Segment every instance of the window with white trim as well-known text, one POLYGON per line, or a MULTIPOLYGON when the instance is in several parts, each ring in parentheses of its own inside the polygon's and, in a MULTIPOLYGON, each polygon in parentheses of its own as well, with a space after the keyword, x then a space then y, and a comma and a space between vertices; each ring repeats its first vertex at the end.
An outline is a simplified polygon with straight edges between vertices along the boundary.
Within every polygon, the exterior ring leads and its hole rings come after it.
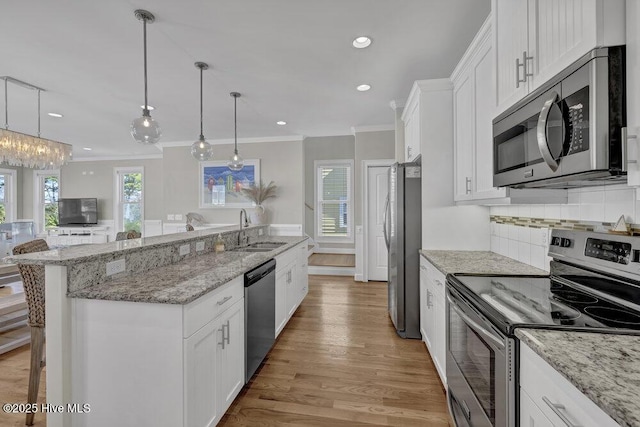
POLYGON ((37 228, 40 232, 44 232, 47 227, 54 227, 58 225, 58 203, 60 187, 60 174, 58 170, 38 170, 34 172, 34 214, 37 228))
POLYGON ((17 192, 16 188, 17 182, 17 177, 16 170, 10 169, 0 169, 0 223, 11 222, 15 221, 17 218, 17 192))
POLYGON ((316 197, 316 240, 320 242, 353 242, 353 160, 333 160, 329 161, 315 161, 316 197))
POLYGON ((116 187, 114 192, 116 200, 115 206, 116 210, 114 217, 116 222, 115 226, 117 231, 129 231, 133 230, 143 233, 144 211, 144 167, 131 167, 129 168, 115 168, 115 182, 116 187))

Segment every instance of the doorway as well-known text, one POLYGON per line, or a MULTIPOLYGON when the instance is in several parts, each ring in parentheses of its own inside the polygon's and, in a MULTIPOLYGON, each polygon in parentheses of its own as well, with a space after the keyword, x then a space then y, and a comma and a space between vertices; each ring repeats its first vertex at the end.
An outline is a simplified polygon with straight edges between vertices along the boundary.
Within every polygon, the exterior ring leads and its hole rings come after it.
POLYGON ((388 174, 389 166, 395 161, 391 160, 383 160, 379 161, 370 161, 363 164, 366 178, 363 206, 365 210, 363 214, 365 221, 363 245, 365 262, 364 269, 364 281, 387 281, 388 272, 387 249, 383 227, 385 216, 386 200, 388 193, 388 174))

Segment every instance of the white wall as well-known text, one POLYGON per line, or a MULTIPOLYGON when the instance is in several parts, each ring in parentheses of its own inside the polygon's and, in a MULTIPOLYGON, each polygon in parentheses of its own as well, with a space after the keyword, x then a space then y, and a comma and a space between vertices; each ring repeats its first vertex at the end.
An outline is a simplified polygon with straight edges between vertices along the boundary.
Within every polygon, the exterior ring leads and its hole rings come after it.
MULTIPOLYGON (((625 185, 587 187, 568 190, 568 204, 495 206, 491 208, 491 215, 524 218, 535 218, 547 220, 568 220, 603 231, 605 227, 604 223, 615 223, 622 214, 626 221, 633 224, 640 224, 640 201, 636 200, 636 190, 625 185)), ((548 251, 548 233, 553 224, 540 228, 536 228, 491 222, 491 247, 492 251, 548 271, 550 258, 546 255, 548 251)))

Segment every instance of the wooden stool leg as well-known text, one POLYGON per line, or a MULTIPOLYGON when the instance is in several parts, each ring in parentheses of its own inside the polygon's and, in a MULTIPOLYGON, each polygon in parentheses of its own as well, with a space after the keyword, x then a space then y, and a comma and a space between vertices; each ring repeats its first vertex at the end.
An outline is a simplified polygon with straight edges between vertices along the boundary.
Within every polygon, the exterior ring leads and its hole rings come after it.
MULTIPOLYGON (((31 358, 27 403, 36 403, 37 399, 41 373, 42 369, 42 361, 44 337, 44 328, 36 327, 31 327, 31 358)), ((28 413, 26 416, 26 420, 25 424, 29 426, 33 425, 34 417, 35 413, 28 413)))

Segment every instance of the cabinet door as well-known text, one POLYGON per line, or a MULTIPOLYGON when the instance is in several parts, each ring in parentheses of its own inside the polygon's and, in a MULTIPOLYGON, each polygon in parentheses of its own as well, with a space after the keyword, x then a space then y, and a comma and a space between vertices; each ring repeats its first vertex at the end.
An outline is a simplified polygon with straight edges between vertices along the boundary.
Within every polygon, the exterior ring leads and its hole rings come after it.
POLYGON ((298 272, 298 282, 299 299, 298 303, 299 305, 308 293, 308 252, 307 243, 303 242, 302 246, 300 248, 300 253, 298 265, 299 265, 298 272))
POLYGON ((597 10, 598 0, 537 0, 529 2, 529 53, 533 58, 530 62, 533 74, 530 90, 535 89, 595 47, 602 44, 598 42, 598 34, 603 32, 603 23, 597 18, 604 13, 597 10))
POLYGON ((290 318, 295 311, 298 306, 299 300, 299 290, 298 286, 299 282, 298 273, 297 262, 293 262, 288 270, 287 289, 286 302, 287 300, 287 318, 290 318))
POLYGON ((492 0, 492 17, 496 64, 496 85, 498 114, 526 95, 528 91, 527 83, 518 83, 518 79, 523 80, 523 67, 517 67, 516 60, 523 61, 523 52, 528 51, 528 2, 524 0, 515 1, 507 0, 492 0))
POLYGON ((427 276, 427 267, 421 261, 420 270, 419 297, 420 317, 420 332, 422 336, 422 340, 426 343, 427 342, 426 329, 427 317, 428 315, 426 303, 427 276))
POLYGON ((424 340, 429 350, 432 359, 434 358, 435 332, 435 323, 434 300, 434 295, 433 290, 429 281, 428 280, 425 292, 425 303, 424 305, 426 314, 425 323, 425 335, 424 340))
POLYGON ((455 184, 454 201, 469 200, 472 196, 471 191, 473 172, 473 159, 474 131, 473 133, 474 95, 473 80, 468 72, 460 81, 456 82, 456 86, 454 89, 454 129, 455 133, 454 138, 455 144, 454 148, 455 152, 455 184))
POLYGON ((535 404, 524 390, 520 389, 520 426, 525 427, 554 427, 554 426, 535 404))
POLYGON ((216 323, 219 331, 220 341, 217 346, 217 355, 216 378, 218 402, 218 411, 220 417, 224 414, 244 385, 245 375, 245 339, 244 316, 244 300, 243 298, 219 316, 216 323))
POLYGON ((446 376, 446 332, 447 328, 445 312, 445 298, 443 293, 436 292, 433 298, 435 327, 434 336, 434 350, 432 354, 439 374, 444 385, 447 385, 446 376))
POLYGON ((184 425, 188 426, 203 427, 215 426, 220 421, 217 408, 216 387, 216 364, 217 348, 221 340, 221 334, 216 320, 212 320, 184 341, 184 402, 185 406, 184 417, 184 425))
POLYGON ((419 125, 420 127, 419 114, 419 104, 417 103, 412 107, 412 111, 406 116, 405 123, 405 161, 412 161, 419 154, 420 148, 420 132, 419 125))
POLYGON ((475 143, 474 151, 475 169, 474 180, 472 190, 474 199, 484 199, 505 197, 505 188, 500 189, 493 187, 493 136, 492 121, 496 107, 495 94, 495 76, 491 42, 488 38, 485 43, 479 48, 477 60, 474 64, 473 71, 475 101, 474 105, 475 143))
POLYGON ((282 269, 276 276, 275 317, 276 337, 281 332, 285 325, 287 320, 287 297, 288 275, 288 269, 282 269))

